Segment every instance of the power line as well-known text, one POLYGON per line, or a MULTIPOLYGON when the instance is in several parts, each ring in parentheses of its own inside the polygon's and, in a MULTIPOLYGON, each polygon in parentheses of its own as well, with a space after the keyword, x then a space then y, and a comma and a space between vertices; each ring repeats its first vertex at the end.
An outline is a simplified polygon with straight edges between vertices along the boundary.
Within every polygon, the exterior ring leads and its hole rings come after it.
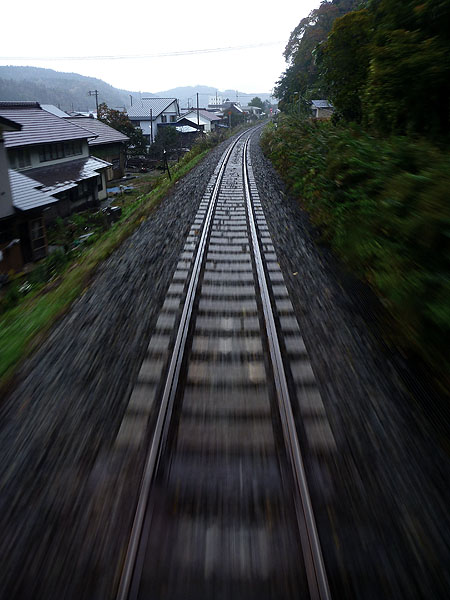
POLYGON ((0 60, 4 61, 13 60, 18 60, 23 61, 27 60, 58 61, 83 61, 106 60, 127 60, 134 59, 157 58, 179 56, 186 56, 200 54, 224 52, 236 50, 252 49, 256 48, 272 46, 281 44, 285 44, 285 41, 275 41, 271 42, 266 42, 262 43, 237 46, 222 47, 203 49, 189 50, 149 54, 125 55, 88 56, 69 57, 41 56, 0 56, 0 60))

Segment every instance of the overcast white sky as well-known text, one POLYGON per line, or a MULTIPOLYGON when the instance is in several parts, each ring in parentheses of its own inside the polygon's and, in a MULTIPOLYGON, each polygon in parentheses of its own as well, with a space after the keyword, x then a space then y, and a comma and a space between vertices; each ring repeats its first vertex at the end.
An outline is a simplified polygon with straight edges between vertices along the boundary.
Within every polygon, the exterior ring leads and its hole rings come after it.
POLYGON ((237 89, 243 92, 270 92, 286 66, 282 54, 290 33, 303 17, 320 4, 320 0, 278 0, 267 5, 261 2, 244 2, 211 4, 174 0, 170 2, 152 2, 147 0, 96 2, 81 0, 72 4, 58 0, 44 0, 35 3, 7 2, 2 8, 3 24, 0 45, 0 65, 30 65, 97 77, 117 87, 134 91, 158 92, 179 86, 202 84, 224 89, 237 89), (254 48, 183 56, 155 57, 113 60, 44 60, 43 57, 91 57, 145 55, 272 43, 276 44, 254 48), (20 60, 12 60, 12 57, 25 57, 20 60))

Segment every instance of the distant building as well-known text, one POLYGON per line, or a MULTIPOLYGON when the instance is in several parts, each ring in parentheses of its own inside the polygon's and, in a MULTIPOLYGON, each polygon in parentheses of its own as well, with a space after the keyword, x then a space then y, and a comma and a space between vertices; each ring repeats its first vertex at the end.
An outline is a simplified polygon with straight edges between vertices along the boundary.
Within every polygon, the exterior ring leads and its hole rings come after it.
POLYGON ((252 106, 243 106, 242 109, 246 114, 253 116, 257 118, 261 118, 262 114, 262 110, 260 107, 252 106))
POLYGON ((205 132, 209 132, 214 130, 216 128, 217 124, 221 122, 221 118, 216 115, 212 112, 210 112, 204 109, 199 109, 197 114, 197 109, 195 109, 181 116, 179 120, 187 121, 193 124, 192 126, 197 127, 198 125, 202 125, 205 132))
POLYGON ((159 124, 176 123, 180 115, 179 104, 177 98, 162 98, 154 97, 152 98, 142 98, 140 101, 134 102, 132 107, 128 108, 127 112, 130 120, 135 127, 140 127, 147 142, 150 146, 154 141, 157 134, 159 124))
POLYGON ((239 102, 235 102, 231 101, 228 100, 223 103, 221 108, 225 116, 226 115, 231 112, 231 113, 236 114, 243 114, 243 110, 239 102))
POLYGON ((215 95, 216 96, 209 96, 208 107, 209 108, 220 108, 223 102, 223 98, 224 97, 215 95))
POLYGON ((327 100, 319 99, 317 100, 311 100, 311 109, 313 118, 322 119, 330 119, 334 111, 334 106, 327 100))

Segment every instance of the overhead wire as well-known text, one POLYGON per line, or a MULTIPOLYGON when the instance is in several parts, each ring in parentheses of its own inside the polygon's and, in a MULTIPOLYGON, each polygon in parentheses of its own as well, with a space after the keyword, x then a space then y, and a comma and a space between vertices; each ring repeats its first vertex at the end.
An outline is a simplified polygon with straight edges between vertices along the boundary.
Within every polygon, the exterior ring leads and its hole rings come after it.
POLYGON ((0 60, 21 60, 66 61, 75 61, 114 60, 123 60, 153 58, 159 58, 177 56, 186 56, 200 54, 214 53, 248 49, 272 46, 285 43, 285 41, 273 41, 271 42, 264 42, 256 44, 248 44, 244 45, 201 49, 166 52, 147 54, 123 55, 86 56, 57 57, 55 56, 0 56, 0 60))

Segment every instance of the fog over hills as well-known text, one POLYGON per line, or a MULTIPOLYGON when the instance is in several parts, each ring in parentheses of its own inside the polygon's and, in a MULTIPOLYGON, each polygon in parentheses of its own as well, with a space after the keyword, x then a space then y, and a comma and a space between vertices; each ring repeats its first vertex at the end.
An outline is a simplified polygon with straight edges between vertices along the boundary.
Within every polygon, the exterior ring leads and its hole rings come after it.
POLYGON ((186 87, 179 87, 168 90, 153 92, 139 92, 118 89, 97 78, 83 76, 75 73, 58 72, 54 70, 34 67, 10 66, 0 66, 0 101, 35 101, 45 104, 53 104, 66 111, 90 111, 95 110, 95 97, 87 95, 89 91, 98 90, 99 103, 104 101, 109 107, 121 109, 130 107, 131 102, 143 97, 157 96, 162 97, 174 97, 180 99, 180 107, 196 106, 198 93, 200 106, 206 106, 210 96, 218 95, 224 99, 237 100, 244 105, 254 97, 258 96, 263 100, 271 98, 269 93, 244 93, 237 90, 227 90, 221 91, 211 87, 199 85, 186 87))

